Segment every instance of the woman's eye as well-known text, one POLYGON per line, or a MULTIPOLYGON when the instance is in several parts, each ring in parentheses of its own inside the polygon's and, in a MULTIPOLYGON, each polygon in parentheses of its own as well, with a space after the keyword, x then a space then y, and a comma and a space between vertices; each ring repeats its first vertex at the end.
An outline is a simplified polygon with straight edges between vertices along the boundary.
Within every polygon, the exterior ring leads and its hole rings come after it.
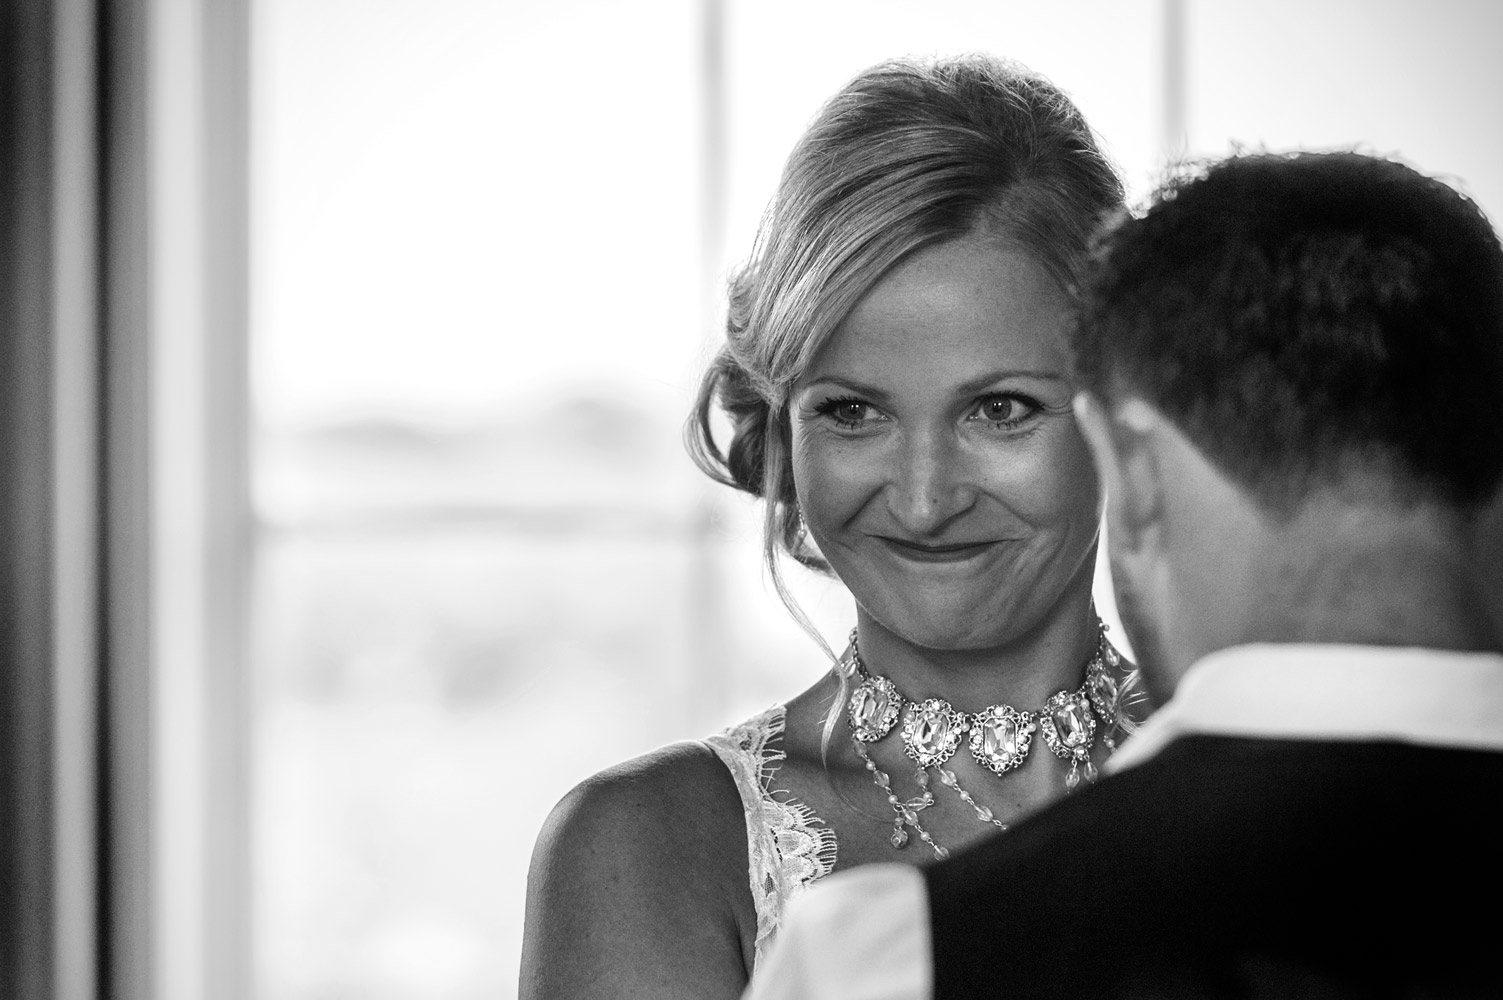
POLYGON ((859 423, 867 414, 867 405, 859 402, 837 402, 831 411, 833 416, 842 423, 859 423))
POLYGON ((818 413, 831 419, 839 426, 846 429, 855 429, 860 427, 876 415, 870 405, 862 400, 850 398, 828 400, 820 404, 816 409, 818 413))
POLYGON ((1031 418, 1040 408, 1038 404, 1024 397, 1013 395, 997 395, 984 398, 980 403, 977 410, 977 417, 990 423, 1006 428, 1016 427, 1031 418))
POLYGON ((985 418, 992 421, 1004 422, 1014 417, 1015 403, 1011 398, 1002 397, 986 401, 982 407, 985 418))

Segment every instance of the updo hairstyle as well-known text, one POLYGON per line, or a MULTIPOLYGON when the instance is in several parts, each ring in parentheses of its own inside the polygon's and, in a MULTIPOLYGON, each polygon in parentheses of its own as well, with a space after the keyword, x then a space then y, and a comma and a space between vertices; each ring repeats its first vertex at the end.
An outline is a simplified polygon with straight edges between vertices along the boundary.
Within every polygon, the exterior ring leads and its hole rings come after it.
POLYGON ((998 58, 975 55, 954 58, 888 61, 864 71, 825 104, 792 152, 762 222, 750 258, 730 279, 726 340, 703 377, 685 434, 695 464, 715 480, 766 500, 763 551, 775 585, 792 609, 776 563, 780 549, 805 565, 829 571, 801 530, 792 474, 788 401, 791 388, 827 339, 862 297, 899 262, 916 251, 982 231, 1036 261, 1072 296, 1097 220, 1123 203, 1123 186, 1082 115, 1066 95, 1043 77, 998 58), (711 415, 717 405, 730 417, 732 440, 723 452, 712 433, 711 415))

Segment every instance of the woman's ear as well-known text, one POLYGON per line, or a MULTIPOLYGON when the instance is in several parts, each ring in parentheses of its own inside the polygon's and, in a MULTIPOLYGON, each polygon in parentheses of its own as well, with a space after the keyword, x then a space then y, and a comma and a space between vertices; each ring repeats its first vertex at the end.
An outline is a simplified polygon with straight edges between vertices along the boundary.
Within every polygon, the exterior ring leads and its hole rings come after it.
POLYGON ((1114 549, 1124 552, 1136 551, 1156 541, 1164 506, 1162 466, 1154 446, 1156 434, 1163 419, 1152 407, 1136 398, 1115 406, 1088 392, 1078 394, 1074 400, 1074 410, 1078 424, 1094 457, 1099 476, 1107 497, 1107 523, 1114 549))

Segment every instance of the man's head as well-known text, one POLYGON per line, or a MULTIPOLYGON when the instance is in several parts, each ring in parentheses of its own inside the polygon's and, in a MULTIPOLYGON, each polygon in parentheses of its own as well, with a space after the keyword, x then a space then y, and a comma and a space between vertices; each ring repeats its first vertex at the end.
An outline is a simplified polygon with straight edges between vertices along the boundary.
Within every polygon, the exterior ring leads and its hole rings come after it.
MULTIPOLYGON (((1122 218, 1104 232, 1087 280, 1074 343, 1083 422, 1108 483, 1113 567, 1132 637, 1146 659, 1165 658, 1176 677, 1187 657, 1239 638, 1236 628, 1211 626, 1192 640, 1170 618, 1246 618, 1232 594, 1215 594, 1218 578, 1313 587, 1331 556, 1323 541, 1348 549, 1389 545, 1389 531, 1438 537, 1488 503, 1503 482, 1503 247, 1478 207, 1448 186, 1394 162, 1352 154, 1238 156, 1167 187, 1142 218, 1122 218)), ((1244 594, 1248 601, 1278 599, 1261 592, 1244 594)))

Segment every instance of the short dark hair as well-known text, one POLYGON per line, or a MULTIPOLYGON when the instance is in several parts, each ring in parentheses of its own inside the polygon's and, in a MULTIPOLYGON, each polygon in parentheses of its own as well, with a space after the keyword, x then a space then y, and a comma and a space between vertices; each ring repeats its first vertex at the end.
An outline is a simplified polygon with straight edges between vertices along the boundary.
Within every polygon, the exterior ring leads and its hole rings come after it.
POLYGON ((1135 394, 1160 410, 1227 475, 1271 512, 1287 514, 1317 489, 1340 485, 1351 472, 1378 473, 1399 498, 1473 507, 1494 494, 1503 478, 1503 246, 1479 207, 1451 187, 1393 160, 1347 153, 1245 154, 1166 184, 1142 217, 1121 216, 1100 233, 1082 290, 1072 344, 1081 386, 1109 400, 1135 394))

